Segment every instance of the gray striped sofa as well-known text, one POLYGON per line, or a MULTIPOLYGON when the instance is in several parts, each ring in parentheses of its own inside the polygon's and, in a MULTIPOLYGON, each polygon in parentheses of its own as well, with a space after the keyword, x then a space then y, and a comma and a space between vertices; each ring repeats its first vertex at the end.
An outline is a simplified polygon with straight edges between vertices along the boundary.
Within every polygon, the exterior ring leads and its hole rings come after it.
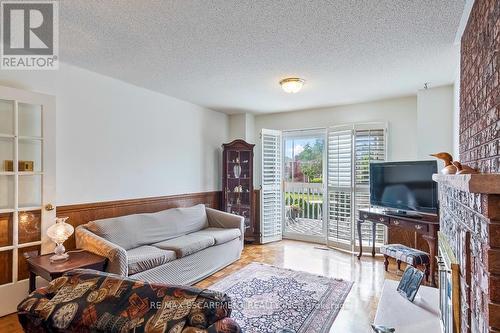
POLYGON ((104 256, 108 258, 107 272, 153 283, 160 283, 192 285, 240 258, 243 247, 244 229, 244 217, 212 209, 200 204, 189 208, 175 208, 153 213, 137 214, 93 221, 77 227, 75 232, 77 247, 104 256))

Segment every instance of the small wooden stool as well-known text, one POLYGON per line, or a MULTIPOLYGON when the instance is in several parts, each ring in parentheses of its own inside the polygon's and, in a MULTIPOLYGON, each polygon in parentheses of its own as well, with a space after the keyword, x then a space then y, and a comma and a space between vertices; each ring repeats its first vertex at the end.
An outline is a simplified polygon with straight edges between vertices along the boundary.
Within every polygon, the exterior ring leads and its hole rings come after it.
POLYGON ((380 247, 380 251, 384 256, 384 261, 385 271, 387 271, 389 262, 388 259, 390 257, 396 259, 397 263, 398 270, 400 270, 401 262, 404 262, 416 268, 420 265, 422 265, 425 267, 425 271, 426 281, 429 281, 430 267, 430 257, 428 253, 415 249, 406 246, 401 244, 388 244, 380 247))

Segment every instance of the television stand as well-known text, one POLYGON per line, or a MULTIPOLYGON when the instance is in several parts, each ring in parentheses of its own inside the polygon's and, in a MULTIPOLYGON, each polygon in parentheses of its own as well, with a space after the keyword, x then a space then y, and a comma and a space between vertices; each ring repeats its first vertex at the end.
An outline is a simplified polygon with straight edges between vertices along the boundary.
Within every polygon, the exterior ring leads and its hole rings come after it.
MULTIPOLYGON (((377 208, 371 208, 367 209, 361 209, 358 211, 359 215, 359 219, 357 221, 357 228, 359 243, 359 250, 358 259, 360 259, 363 251, 361 227, 363 223, 368 222, 372 223, 372 239, 375 240, 376 228, 376 224, 383 224, 389 228, 398 227, 406 230, 410 230, 423 236, 421 237, 428 243, 431 262, 430 268, 431 282, 434 287, 436 284, 436 279, 435 275, 436 269, 437 243, 438 238, 437 233, 439 229, 439 217, 435 214, 423 214, 418 217, 414 217, 410 215, 396 215, 392 213, 387 213, 385 209, 377 208)), ((375 242, 372 240, 372 256, 375 256, 375 242)))

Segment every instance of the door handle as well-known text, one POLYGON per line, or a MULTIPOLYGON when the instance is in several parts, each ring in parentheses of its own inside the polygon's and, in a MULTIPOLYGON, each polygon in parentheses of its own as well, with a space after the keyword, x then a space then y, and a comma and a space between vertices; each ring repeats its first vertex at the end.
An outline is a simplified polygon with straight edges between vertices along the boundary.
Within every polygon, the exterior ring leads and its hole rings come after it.
POLYGON ((48 203, 50 204, 46 204, 44 208, 45 208, 46 211, 51 211, 55 209, 55 208, 52 204, 48 203))

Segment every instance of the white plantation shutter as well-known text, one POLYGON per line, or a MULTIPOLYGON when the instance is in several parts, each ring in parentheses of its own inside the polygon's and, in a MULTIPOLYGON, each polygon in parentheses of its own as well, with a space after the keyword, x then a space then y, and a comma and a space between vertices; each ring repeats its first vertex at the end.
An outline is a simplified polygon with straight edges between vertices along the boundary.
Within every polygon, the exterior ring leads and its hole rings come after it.
POLYGON ((261 209, 261 243, 266 243, 282 239, 282 190, 281 186, 282 180, 282 136, 280 131, 272 130, 262 129, 261 135, 262 171, 261 209))
MULTIPOLYGON (((354 230, 358 216, 358 209, 369 207, 369 163, 379 161, 384 161, 386 156, 386 124, 378 123, 358 125, 330 128, 328 134, 328 239, 329 245, 350 250, 354 250, 357 244, 357 230, 354 230)), ((364 224, 362 228, 362 237, 365 245, 371 245, 371 224, 364 224)), ((385 231, 383 226, 379 225, 376 230, 376 243, 383 243, 385 239, 385 231)))
POLYGON ((327 165, 328 191, 328 242, 334 246, 350 249, 352 241, 352 235, 353 231, 352 226, 352 130, 333 129, 328 132, 328 161, 327 165))
POLYGON ((357 129, 354 131, 355 139, 355 157, 354 155, 355 163, 355 175, 356 185, 360 185, 369 186, 369 166, 370 162, 385 161, 385 129, 357 129))
POLYGON ((351 188, 352 162, 352 130, 343 131, 332 131, 328 133, 328 185, 332 188, 351 188))
MULTIPOLYGON (((362 208, 366 208, 370 207, 369 190, 369 164, 373 162, 381 162, 386 160, 386 142, 385 135, 386 131, 385 127, 379 126, 379 128, 363 128, 355 129, 354 134, 354 145, 355 181, 354 185, 356 213, 355 219, 359 218, 358 217, 357 211, 362 208)), ((371 223, 364 223, 361 229, 362 233, 362 237, 364 244, 371 245, 372 237, 371 223)), ((375 242, 379 244, 383 244, 385 240, 385 228, 381 225, 377 225, 376 232, 375 242)), ((358 233, 356 230, 355 235, 358 241, 358 233)))

